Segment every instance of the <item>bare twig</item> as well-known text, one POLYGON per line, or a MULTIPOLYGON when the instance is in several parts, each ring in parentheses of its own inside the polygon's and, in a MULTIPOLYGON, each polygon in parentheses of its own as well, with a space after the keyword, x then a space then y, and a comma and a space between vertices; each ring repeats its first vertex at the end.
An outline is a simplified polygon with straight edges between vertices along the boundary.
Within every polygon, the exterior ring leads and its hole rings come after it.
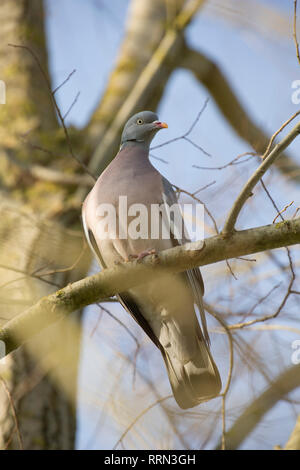
POLYGON ((294 119, 300 114, 300 111, 298 111, 292 115, 288 120, 284 122, 280 128, 271 136, 269 143, 265 152, 263 156, 262 155, 262 160, 264 160, 268 155, 270 151, 272 145, 275 139, 280 132, 294 119))
MULTIPOLYGON (((252 326, 248 327, 245 331, 286 331, 298 334, 300 335, 300 329, 295 327, 285 325, 277 324, 261 324, 263 325, 252 326)), ((215 329, 210 330, 215 333, 222 334, 226 334, 226 333, 223 328, 219 328, 215 329)), ((234 328, 235 325, 228 325, 228 328, 232 334, 233 334, 239 330, 239 328, 234 328)))
POLYGON ((150 153, 149 155, 150 157, 162 162, 163 163, 168 164, 170 163, 166 160, 160 157, 158 157, 154 155, 152 154, 154 153, 150 153))
POLYGON ((300 131, 300 121, 282 140, 281 142, 276 145, 273 149, 265 158, 259 167, 250 178, 243 188, 232 207, 225 223, 224 228, 222 234, 227 235, 233 232, 237 219, 241 210, 248 198, 252 195, 252 191, 256 185, 261 179, 265 173, 279 156, 284 149, 288 147, 293 140, 299 135, 300 131))
POLYGON ((10 403, 11 408, 15 424, 15 428, 17 433, 19 444, 20 449, 22 450, 24 449, 23 440, 20 431, 17 415, 13 399, 12 398, 11 394, 4 379, 0 375, 0 381, 2 382, 3 388, 4 388, 10 403))
POLYGON ((117 447, 123 440, 128 433, 137 422, 140 418, 141 418, 149 411, 154 407, 159 404, 168 399, 173 398, 173 395, 169 395, 167 396, 157 400, 141 412, 130 424, 122 434, 120 438, 118 440, 113 447, 114 451, 117 447))
POLYGON ((260 298, 253 306, 250 310, 245 316, 250 316, 258 306, 262 304, 274 291, 278 289, 281 284, 282 283, 278 283, 278 284, 272 287, 267 294, 260 298))
MULTIPOLYGON (((287 253, 291 275, 290 281, 285 295, 282 301, 277 310, 273 314, 264 316, 260 318, 247 322, 238 324, 234 327, 243 328, 246 326, 253 325, 254 323, 263 322, 270 319, 277 317, 283 308, 292 292, 292 290, 296 277, 293 265, 290 249, 286 245, 285 249, 287 253)), ((283 212, 279 210, 276 203, 264 183, 263 179, 261 179, 261 183, 263 188, 271 202, 273 206, 277 212, 277 216, 273 221, 274 222, 278 216, 284 221, 283 212)))
POLYGON ((11 432, 9 437, 6 442, 2 450, 7 450, 13 438, 13 436, 16 431, 16 427, 15 425, 11 432))
MULTIPOLYGON (((226 434, 226 444, 228 449, 237 449, 244 440, 251 432, 269 410, 283 397, 296 388, 300 386, 299 364, 289 368, 276 377, 268 387, 251 403, 247 407, 237 419, 231 428, 226 434)), ((218 448, 221 448, 221 443, 220 441, 218 448)))
POLYGON ((174 46, 181 40, 181 34, 196 14, 205 1, 203 0, 193 0, 185 2, 183 7, 174 20, 173 24, 169 27, 165 35, 154 52, 151 58, 140 74, 133 88, 120 108, 113 121, 110 125, 105 134, 101 140, 101 145, 98 145, 91 159, 89 167, 92 172, 102 172, 112 157, 111 153, 118 138, 119 131, 129 117, 133 113, 145 92, 149 88, 154 77, 156 77, 162 66, 173 50, 174 46))
MULTIPOLYGON (((211 184, 207 185, 203 188, 201 188, 192 193, 177 186, 173 184, 172 185, 176 190, 178 194, 183 193, 189 196, 197 202, 198 202, 204 206, 204 209, 207 214, 213 223, 216 233, 219 234, 219 230, 215 219, 212 214, 207 207, 207 205, 197 197, 196 196, 197 193, 208 186, 213 183, 209 183, 211 184)), ((234 273, 230 265, 228 260, 225 260, 227 266, 231 275, 232 275, 235 280, 237 280, 237 278, 234 273)))
MULTIPOLYGON (((65 120, 57 103, 55 96, 55 94, 59 88, 65 84, 70 78, 73 73, 72 71, 65 81, 58 87, 52 91, 50 82, 42 66, 38 57, 32 49, 28 46, 12 44, 7 44, 10 46, 16 48, 20 48, 25 50, 29 52, 32 56, 37 64, 40 71, 43 76, 49 92, 52 98, 55 109, 58 115, 59 119, 64 131, 70 154, 89 175, 95 180, 97 179, 93 174, 74 152, 73 147, 67 128, 65 124, 65 120)), ((72 105, 73 107, 74 101, 72 105)))
POLYGON ((279 217, 295 202, 293 201, 292 201, 287 205, 280 211, 278 213, 275 218, 274 218, 272 223, 275 223, 278 218, 279 217))
MULTIPOLYGON (((49 271, 43 272, 40 275, 40 277, 51 275, 59 273, 63 273, 71 271, 76 267, 82 258, 87 248, 87 245, 85 241, 83 241, 83 245, 82 249, 80 253, 73 263, 69 267, 63 268, 57 268, 49 271)), ((41 267, 40 271, 42 269, 41 267)))
POLYGON ((39 280, 48 284, 59 288, 61 285, 53 281, 47 280, 42 277, 46 276, 61 273, 67 272, 73 270, 79 262, 83 255, 87 247, 86 243, 84 241, 83 247, 79 255, 72 265, 66 268, 59 268, 49 271, 44 272, 37 274, 45 268, 41 267, 32 272, 28 272, 18 268, 12 267, 6 265, 0 264, 0 268, 9 270, 18 273, 24 274, 26 275, 16 279, 13 279, 0 286, 0 289, 4 288, 13 283, 29 277, 39 280))
MULTIPOLYGON (((215 101, 220 111, 236 133, 253 147, 260 156, 268 145, 269 141, 266 134, 261 130, 261 126, 257 126, 251 119, 236 96, 230 84, 219 68, 217 64, 198 50, 194 50, 185 44, 185 49, 183 52, 181 65, 192 72, 200 83, 205 86, 215 101)), ((288 154, 283 153, 280 161, 276 160, 275 164, 279 170, 289 178, 293 178, 295 182, 300 182, 300 168, 296 161, 291 158, 288 154)))
POLYGON ((222 450, 226 450, 226 398, 229 391, 230 386, 232 379, 233 370, 234 362, 234 356, 233 341, 232 334, 226 322, 223 320, 221 315, 217 314, 215 310, 207 306, 206 303, 205 307, 212 316, 221 324, 225 331, 227 335, 229 344, 229 367, 226 385, 223 391, 220 395, 222 398, 222 442, 221 446, 222 450))
POLYGON ((295 212, 292 217, 293 220, 299 211, 300 209, 300 206, 298 207, 297 208, 295 212))
POLYGON ((257 156, 257 153, 253 152, 244 152, 236 157, 228 163, 224 165, 213 167, 205 167, 197 165, 194 165, 191 167, 203 170, 222 170, 230 166, 233 166, 245 163, 249 161, 251 159, 253 159, 253 156, 257 156), (240 159, 245 156, 249 157, 244 160, 240 161, 240 159))
MULTIPOLYGON (((36 271, 30 273, 18 268, 12 267, 6 265, 0 264, 0 268, 23 274, 26 276, 24 277, 30 277, 39 280, 56 287, 60 287, 60 285, 52 281, 49 281, 44 279, 43 280, 41 276, 36 274, 40 269, 40 268, 36 271)), ((18 280, 23 279, 23 276, 22 278, 14 279, 10 281, 9 281, 1 286, 0 287, 1 288, 5 287, 9 284, 18 280)))
POLYGON ((275 318, 279 315, 286 303, 291 293, 293 293, 292 288, 296 277, 295 274, 292 263, 290 252, 287 247, 287 252, 289 259, 290 266, 291 272, 291 277, 288 286, 287 290, 279 306, 274 313, 245 322, 232 325, 231 325, 227 327, 231 330, 236 329, 240 329, 251 326, 255 324, 264 322, 275 318))
POLYGON ((63 117, 64 122, 65 121, 67 117, 78 100, 79 96, 80 96, 80 92, 78 92, 75 97, 69 108, 66 112, 63 117))
POLYGON ((198 190, 193 193, 181 188, 174 184, 171 185, 174 187, 178 194, 182 193, 187 195, 189 196, 197 202, 203 205, 205 211, 211 220, 214 226, 215 230, 218 235, 219 232, 218 227, 215 219, 209 210, 204 202, 197 197, 196 198, 196 194, 200 191, 198 190))
POLYGON ((296 54, 298 61, 299 65, 300 63, 299 46, 297 38, 297 0, 294 0, 294 8, 293 27, 293 36, 295 44, 296 50, 296 54))
MULTIPOLYGON (((136 364, 139 351, 140 351, 141 345, 137 338, 125 324, 118 318, 107 309, 103 306, 97 302, 97 306, 101 309, 101 313, 104 312, 119 324, 129 335, 134 341, 136 345, 136 349, 134 354, 133 365, 133 384, 135 383, 136 375, 136 364)), ((97 324, 93 330, 92 335, 96 329, 99 323, 99 322, 98 320, 97 324)), ((102 314, 101 317, 99 317, 99 320, 102 318, 102 314)))
MULTIPOLYGON (((57 91, 67 83, 75 72, 76 72, 76 69, 73 69, 64 81, 59 85, 52 91, 52 95, 55 95, 57 91)), ((48 78, 47 80, 47 85, 48 83, 48 78)))
POLYGON ((138 351, 140 348, 140 344, 137 338, 127 326, 113 314, 101 304, 97 303, 97 305, 100 309, 103 313, 104 312, 120 325, 129 335, 134 341, 138 351))
POLYGON ((194 142, 188 137, 191 133, 198 122, 208 103, 209 99, 207 98, 205 101, 203 106, 196 117, 194 121, 188 130, 182 135, 174 138, 155 146, 150 149, 154 150, 170 144, 176 142, 180 140, 184 140, 188 142, 199 150, 207 156, 211 157, 211 155, 207 152, 200 146, 194 142))
POLYGON ((200 192, 201 192, 211 186, 215 184, 216 182, 215 180, 205 185, 197 190, 193 192, 193 196, 194 196, 200 192))
MULTIPOLYGON (((294 283, 296 278, 295 270, 294 269, 291 255, 289 247, 285 247, 287 253, 291 275, 287 290, 279 306, 274 313, 260 317, 259 318, 229 326, 228 328, 231 330, 236 329, 240 329, 254 325, 254 324, 264 322, 268 320, 276 318, 280 313, 284 307, 290 295, 294 293, 293 288, 294 283)), ((264 301, 273 291, 279 287, 279 284, 272 288, 270 292, 259 301, 252 309, 250 312, 251 314, 256 307, 256 306, 264 301)))
POLYGON ((237 278, 232 269, 228 260, 225 260, 225 262, 228 268, 230 273, 235 280, 237 280, 237 278))

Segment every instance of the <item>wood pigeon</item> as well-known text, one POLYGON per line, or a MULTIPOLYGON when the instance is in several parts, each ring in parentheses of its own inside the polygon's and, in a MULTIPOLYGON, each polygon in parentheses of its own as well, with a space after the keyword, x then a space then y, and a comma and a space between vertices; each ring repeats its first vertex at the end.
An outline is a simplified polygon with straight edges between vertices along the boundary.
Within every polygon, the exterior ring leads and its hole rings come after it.
MULTIPOLYGON (((171 184, 153 166, 149 160, 149 145, 158 131, 169 126, 159 120, 157 115, 150 111, 143 111, 133 116, 127 121, 122 134, 120 150, 114 159, 100 176, 83 203, 82 216, 84 231, 89 244, 102 268, 111 267, 117 263, 127 261, 132 257, 141 258, 145 255, 173 247, 188 240, 184 236, 181 240, 174 236, 174 224, 170 222, 171 232, 170 237, 153 236, 152 231, 146 238, 129 229, 129 224, 134 221, 137 206, 149 209, 146 217, 150 217, 152 205, 171 205, 178 201, 171 184), (119 223, 117 232, 113 218, 119 223), (126 200, 126 206, 119 203, 126 200), (104 223, 104 211, 107 216, 104 223), (128 209, 128 214, 122 213, 128 209)), ((195 268, 180 274, 168 274, 119 294, 118 299, 122 305, 132 316, 159 349, 163 357, 176 403, 183 409, 191 408, 218 395, 221 388, 221 381, 218 370, 210 352, 209 339, 202 299, 204 288, 202 277, 199 269, 195 268), (201 322, 198 322, 195 306, 199 309, 201 322)))

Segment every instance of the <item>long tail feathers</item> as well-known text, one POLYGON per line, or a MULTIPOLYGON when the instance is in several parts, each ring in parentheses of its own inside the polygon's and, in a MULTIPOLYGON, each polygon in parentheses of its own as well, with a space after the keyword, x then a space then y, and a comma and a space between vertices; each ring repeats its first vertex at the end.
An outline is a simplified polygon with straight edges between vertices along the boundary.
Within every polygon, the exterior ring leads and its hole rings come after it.
POLYGON ((172 356, 164 349, 161 350, 164 358, 173 392, 177 404, 183 409, 191 408, 218 395, 221 389, 221 381, 219 373, 210 353, 209 348, 203 340, 199 339, 198 344, 199 348, 197 353, 193 359, 185 363, 172 356))

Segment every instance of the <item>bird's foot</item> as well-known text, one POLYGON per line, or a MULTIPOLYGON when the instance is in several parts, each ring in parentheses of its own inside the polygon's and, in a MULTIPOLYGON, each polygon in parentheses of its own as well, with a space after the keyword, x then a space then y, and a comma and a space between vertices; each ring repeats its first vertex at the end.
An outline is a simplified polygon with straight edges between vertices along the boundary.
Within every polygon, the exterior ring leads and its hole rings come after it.
POLYGON ((148 249, 143 251, 138 254, 129 254, 128 259, 128 261, 133 261, 131 260, 136 259, 137 261, 138 262, 142 260, 144 258, 149 255, 157 255, 157 254, 155 249, 148 249))
POLYGON ((122 263, 123 262, 119 260, 115 260, 114 263, 115 266, 120 266, 122 263))

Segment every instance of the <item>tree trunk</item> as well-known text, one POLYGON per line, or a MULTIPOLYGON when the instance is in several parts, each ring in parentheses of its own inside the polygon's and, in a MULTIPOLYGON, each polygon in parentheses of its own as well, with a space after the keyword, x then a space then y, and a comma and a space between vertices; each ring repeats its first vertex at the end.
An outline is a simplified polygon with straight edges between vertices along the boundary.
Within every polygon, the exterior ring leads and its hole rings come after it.
MULTIPOLYGON (((16 315, 38 298, 58 288, 29 275, 40 268, 47 271, 72 265, 82 249, 81 235, 70 233, 59 224, 46 216, 59 212, 67 192, 48 183, 26 178, 15 164, 15 160, 28 164, 37 161, 45 166, 49 165, 52 158, 49 152, 38 150, 37 146, 53 147, 57 152, 62 134, 57 122, 50 93, 47 90, 45 78, 34 58, 26 49, 8 46, 8 43, 29 47, 36 55, 48 79, 47 57, 44 28, 44 8, 41 0, 2 0, 0 4, 0 15, 2 22, 0 33, 0 77, 6 84, 6 105, 1 105, 0 124, 0 204, 1 208, 0 231, 0 273, 1 323, 16 315)), ((38 337, 25 348, 21 348, 7 358, 0 367, 0 448, 17 449, 73 449, 75 440, 75 407, 77 372, 77 363, 80 340, 80 323, 73 318, 72 323, 59 324, 38 337)), ((74 270, 48 275, 45 280, 62 285, 85 274, 87 266, 81 261, 74 270)))

